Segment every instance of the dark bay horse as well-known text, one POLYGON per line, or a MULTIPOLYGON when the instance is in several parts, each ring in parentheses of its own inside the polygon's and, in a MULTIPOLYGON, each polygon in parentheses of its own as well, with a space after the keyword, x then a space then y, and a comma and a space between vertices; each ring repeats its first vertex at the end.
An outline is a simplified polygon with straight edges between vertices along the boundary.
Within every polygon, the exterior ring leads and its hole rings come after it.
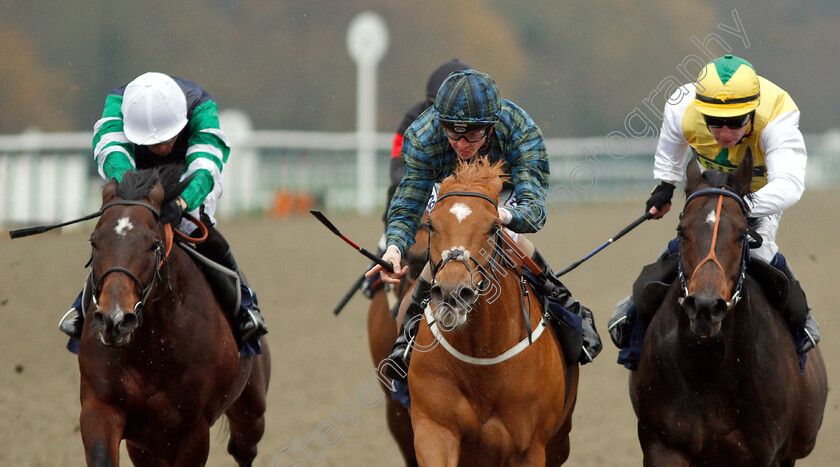
MULTIPOLYGON (((415 237, 415 241, 403 260, 403 265, 409 265, 409 270, 398 285, 388 290, 383 287, 374 293, 368 311, 367 324, 369 348, 374 366, 379 374, 381 362, 388 357, 398 333, 399 325, 406 307, 401 305, 396 321, 391 310, 405 298, 408 298, 415 282, 427 262, 428 234, 429 236, 427 212, 421 220, 421 225, 415 237)), ((417 465, 414 449, 414 436, 408 409, 391 397, 390 382, 380 378, 380 386, 386 398, 386 415, 388 427, 402 454, 407 466, 411 467, 417 465)))
POLYGON ((576 397, 578 368, 572 364, 570 373, 550 324, 543 320, 542 304, 532 289, 520 276, 521 264, 509 250, 516 247, 499 224, 497 206, 503 175, 502 166, 481 160, 461 165, 454 174, 443 181, 437 203, 430 215, 430 257, 434 279, 425 324, 420 326, 408 374, 415 449, 420 466, 493 465, 560 465, 568 458, 571 415, 576 397))
POLYGON ((241 358, 232 330, 219 302, 197 265, 180 247, 172 247, 168 227, 158 222, 160 209, 184 188, 176 187, 181 167, 128 172, 119 185, 113 178, 102 190, 102 215, 91 237, 94 310, 86 321, 78 358, 81 377, 81 404, 80 427, 88 465, 118 466, 120 441, 124 438, 132 462, 138 465, 187 466, 204 465, 209 452, 209 428, 223 414, 227 415, 230 431, 228 449, 240 466, 250 466, 257 453, 256 445, 264 433, 265 397, 270 375, 270 358, 267 343, 262 341, 262 355, 241 358))
MULTIPOLYGON (((415 282, 427 262, 428 232, 427 215, 424 215, 414 243, 403 260, 403 265, 409 265, 409 270, 398 285, 388 290, 383 287, 376 291, 372 297, 368 312, 367 324, 369 348, 373 363, 378 375, 381 362, 388 357, 398 333, 399 325, 406 307, 401 305, 396 321, 391 310, 405 298, 408 298, 415 282)), ((380 386, 386 398, 386 415, 388 427, 402 454, 407 466, 417 465, 414 449, 414 437, 409 412, 402 404, 391 397, 390 382, 380 378, 380 386)))
POLYGON ((748 155, 732 175, 711 171, 701 172, 695 160, 688 164, 685 206, 679 222, 680 274, 650 322, 644 341, 638 370, 630 374, 630 395, 638 420, 638 433, 646 466, 789 466, 812 451, 822 419, 827 395, 826 370, 819 346, 808 352, 805 370, 801 375, 792 334, 776 303, 765 295, 757 282, 744 272, 748 258, 748 209, 743 198, 748 195, 752 171, 752 157, 748 155))

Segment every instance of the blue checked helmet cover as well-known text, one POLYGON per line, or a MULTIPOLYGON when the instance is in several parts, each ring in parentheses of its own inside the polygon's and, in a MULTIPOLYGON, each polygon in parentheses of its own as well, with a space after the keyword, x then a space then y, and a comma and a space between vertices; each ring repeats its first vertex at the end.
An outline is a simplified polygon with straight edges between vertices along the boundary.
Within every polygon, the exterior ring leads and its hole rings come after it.
POLYGON ((434 105, 435 115, 441 125, 461 132, 490 125, 496 122, 501 108, 501 100, 498 88, 494 80, 487 74, 471 69, 469 70, 453 72, 443 83, 438 91, 434 105))

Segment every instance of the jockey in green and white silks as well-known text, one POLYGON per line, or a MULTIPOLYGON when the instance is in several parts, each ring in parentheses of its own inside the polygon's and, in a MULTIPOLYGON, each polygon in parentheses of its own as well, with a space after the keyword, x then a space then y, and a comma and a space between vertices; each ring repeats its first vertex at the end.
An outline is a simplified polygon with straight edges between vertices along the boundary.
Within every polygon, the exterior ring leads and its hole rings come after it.
MULTIPOLYGON (((125 172, 175 164, 183 166, 182 180, 191 179, 175 201, 161 207, 161 222, 179 223, 178 229, 190 235, 197 227, 193 222, 182 218, 183 213, 188 213, 207 227, 208 233, 205 241, 194 247, 199 253, 235 273, 240 279, 240 306, 236 316, 230 316, 233 331, 243 355, 261 353, 259 338, 268 331, 258 308, 256 294, 247 285, 227 241, 215 227, 216 204, 223 191, 223 167, 230 153, 230 145, 219 125, 217 104, 202 87, 191 81, 154 72, 147 72, 107 95, 102 116, 94 125, 93 151, 99 174, 106 180, 115 179, 121 181, 125 172)), ((84 325, 82 293, 59 323, 59 329, 71 338, 67 348, 77 353, 84 325)))
MULTIPOLYGON (((744 113, 753 112, 745 135, 732 148, 722 148, 707 126, 697 104, 702 107, 703 103, 694 98, 698 84, 693 82, 680 87, 671 97, 665 107, 661 132, 655 156, 654 179, 675 183, 684 182, 686 161, 696 153, 703 168, 734 172, 748 150, 752 153, 754 164, 752 188, 756 195, 749 203, 751 216, 762 218, 757 230, 765 240, 761 247, 751 251, 751 255, 769 263, 778 251, 775 238, 782 212, 797 202, 803 194, 807 154, 803 138, 798 126, 801 113, 787 92, 763 77, 756 76, 750 65, 738 58, 739 68, 745 68, 743 79, 756 78, 761 91, 757 107, 744 113)), ((742 78, 736 71, 727 84, 742 78)), ((719 76, 710 76, 702 82, 719 80, 719 76)), ((722 72, 729 71, 721 65, 722 72)), ((717 68, 711 73, 719 74, 717 68)))
MULTIPOLYGON (((222 171, 230 152, 229 142, 219 125, 217 104, 201 86, 189 80, 167 76, 159 73, 146 73, 156 82, 154 92, 148 94, 148 99, 138 99, 135 91, 127 85, 111 91, 106 98, 103 115, 94 125, 94 157, 100 175, 106 180, 114 177, 119 181, 126 170, 147 168, 170 163, 183 162, 185 168, 182 179, 193 175, 193 180, 181 195, 187 206, 186 211, 198 219, 198 209, 203 206, 203 211, 215 225, 215 213, 217 201, 223 191, 223 180, 222 171), (123 110, 133 113, 145 113, 151 106, 173 108, 173 112, 159 116, 141 117, 138 123, 146 127, 134 130, 138 135, 126 135, 123 110), (154 153, 146 143, 164 142, 178 136, 170 152, 162 156, 154 153), (168 115, 176 115, 167 120, 168 115), (187 109, 181 116, 182 109, 187 109)), ((181 225, 188 234, 196 227, 184 220, 181 225)))

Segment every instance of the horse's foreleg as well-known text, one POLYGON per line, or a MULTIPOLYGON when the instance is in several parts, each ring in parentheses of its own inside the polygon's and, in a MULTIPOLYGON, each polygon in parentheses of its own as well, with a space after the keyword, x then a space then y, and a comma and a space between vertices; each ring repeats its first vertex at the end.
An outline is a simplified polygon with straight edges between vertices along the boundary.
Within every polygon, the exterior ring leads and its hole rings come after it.
POLYGON ((414 434, 412 429, 409 411, 398 402, 391 400, 389 394, 386 406, 386 416, 389 430, 397 443, 405 461, 407 466, 416 466, 417 462, 414 447, 414 434))
POLYGON ((121 410, 89 396, 83 401, 80 416, 80 430, 85 451, 87 464, 90 466, 115 467, 119 465, 119 446, 122 439, 126 421, 125 415, 121 410))
POLYGON ((210 440, 210 425, 202 422, 196 422, 191 431, 183 436, 179 441, 174 466, 181 467, 201 465, 205 465, 209 454, 210 440))
POLYGON ((639 424, 638 433, 643 453, 643 465, 646 467, 665 466, 674 467, 687 467, 691 465, 690 460, 686 454, 667 445, 649 429, 645 429, 640 422, 639 424))
POLYGON ((267 344, 263 339, 263 354, 255 357, 254 362, 248 382, 239 397, 225 412, 229 422, 230 430, 230 437, 227 448, 229 454, 231 454, 240 466, 250 466, 257 454, 257 445, 264 433, 265 425, 266 397, 270 376, 270 356, 267 344))
POLYGON ((425 417, 419 417, 419 413, 413 412, 412 417, 421 418, 413 421, 415 435, 414 440, 415 452, 417 456, 418 465, 423 466, 446 467, 457 467, 460 454, 460 440, 458 436, 447 428, 425 417))

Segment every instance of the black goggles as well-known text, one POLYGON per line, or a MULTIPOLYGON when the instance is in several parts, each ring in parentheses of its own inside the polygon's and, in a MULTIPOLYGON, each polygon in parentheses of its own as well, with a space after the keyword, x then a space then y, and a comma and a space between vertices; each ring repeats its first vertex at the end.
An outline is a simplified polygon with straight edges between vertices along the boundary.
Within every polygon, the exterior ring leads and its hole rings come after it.
POLYGON ((478 142, 487 136, 488 129, 489 127, 482 128, 477 130, 465 131, 460 132, 444 127, 443 129, 445 134, 449 140, 456 142, 464 138, 467 142, 472 143, 478 142))
POLYGON ((725 126, 733 130, 742 128, 748 124, 750 119, 750 113, 740 116, 723 118, 703 115, 706 125, 710 128, 719 129, 725 126))

